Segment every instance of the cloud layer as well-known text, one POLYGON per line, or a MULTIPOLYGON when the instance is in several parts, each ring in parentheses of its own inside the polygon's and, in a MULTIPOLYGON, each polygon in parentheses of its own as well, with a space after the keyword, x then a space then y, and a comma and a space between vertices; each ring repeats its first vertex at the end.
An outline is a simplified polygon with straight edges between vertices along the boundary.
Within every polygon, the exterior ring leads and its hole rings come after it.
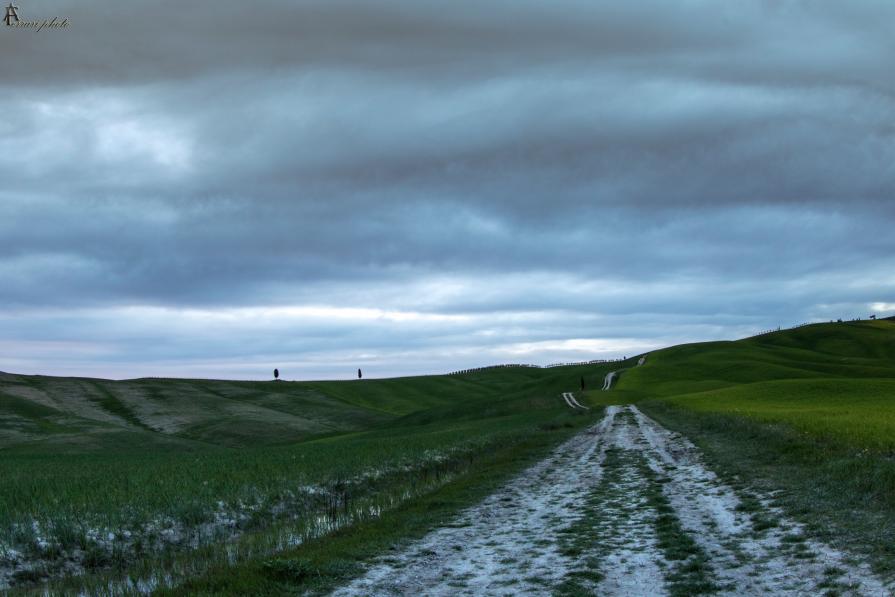
POLYGON ((779 325, 895 311, 895 74, 882 57, 894 54, 889 2, 641 2, 628 4, 491 2, 328 2, 296 3, 164 2, 139 7, 110 2, 18 2, 22 19, 69 17, 67 31, 0 30, 4 61, 0 86, 0 307, 0 370, 105 376, 188 375, 263 378, 274 365, 296 377, 343 377, 365 362, 371 376, 441 371, 494 362, 535 362, 612 357, 683 341, 736 337, 779 325))

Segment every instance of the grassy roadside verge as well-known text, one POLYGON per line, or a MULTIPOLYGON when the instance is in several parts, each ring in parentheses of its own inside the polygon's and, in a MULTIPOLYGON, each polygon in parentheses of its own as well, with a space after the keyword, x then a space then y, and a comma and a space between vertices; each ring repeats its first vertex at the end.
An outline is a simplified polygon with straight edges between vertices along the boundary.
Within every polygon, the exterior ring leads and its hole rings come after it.
POLYGON ((702 450, 714 470, 735 487, 744 485, 775 492, 775 502, 795 519, 807 525, 812 534, 825 541, 868 556, 876 571, 888 580, 895 576, 895 461, 890 454, 862 450, 824 437, 809 434, 783 422, 765 422, 734 414, 696 411, 661 400, 638 402, 638 407, 663 425, 684 434, 702 450))
POLYGON ((364 521, 268 558, 258 558, 233 567, 219 567, 174 589, 159 591, 160 595, 211 595, 231 594, 280 595, 300 593, 320 594, 348 581, 363 572, 364 563, 397 549, 431 530, 447 523, 463 509, 476 503, 497 489, 514 475, 543 457, 554 447, 595 419, 596 414, 574 416, 570 414, 543 425, 513 445, 504 446, 476 460, 466 472, 440 488, 384 513, 380 517, 364 521))

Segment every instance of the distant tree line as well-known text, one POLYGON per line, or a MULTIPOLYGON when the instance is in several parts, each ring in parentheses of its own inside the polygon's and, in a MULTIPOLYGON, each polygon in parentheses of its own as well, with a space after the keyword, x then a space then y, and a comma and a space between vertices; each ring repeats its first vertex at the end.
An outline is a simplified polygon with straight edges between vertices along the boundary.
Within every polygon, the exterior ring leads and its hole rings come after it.
POLYGON ((475 368, 460 370, 449 373, 448 375, 459 375, 484 371, 502 368, 537 368, 542 369, 565 366, 572 366, 598 364, 614 362, 622 362, 624 358, 616 359, 596 359, 588 361, 561 363, 555 363, 543 366, 532 364, 503 364, 479 367, 475 368))
MULTIPOLYGON (((764 335, 781 331, 785 329, 788 330, 796 329, 812 325, 818 325, 827 322, 807 322, 787 327, 789 328, 782 328, 779 326, 775 329, 764 330, 747 337, 748 338, 752 338, 764 335)), ((876 315, 870 315, 867 320, 875 320, 877 319, 876 315)), ((837 323, 844 323, 844 319, 840 318, 835 321, 837 323)), ((849 320, 850 321, 863 321, 860 317, 849 320)), ((895 315, 885 319, 895 320, 895 315)), ((829 323, 834 323, 835 320, 830 320, 829 323)))

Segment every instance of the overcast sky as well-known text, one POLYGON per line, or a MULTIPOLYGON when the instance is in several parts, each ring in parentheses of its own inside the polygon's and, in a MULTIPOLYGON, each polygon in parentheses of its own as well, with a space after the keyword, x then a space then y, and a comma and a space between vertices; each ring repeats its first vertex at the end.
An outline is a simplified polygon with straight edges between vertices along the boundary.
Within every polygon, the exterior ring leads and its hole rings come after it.
POLYGON ((895 3, 890 1, 538 2, 523 0, 240 2, 225 0, 151 2, 17 0, 19 19, 69 18, 67 30, 0 29, 0 371, 123 378, 151 375, 265 379, 276 365, 286 379, 348 378, 361 366, 369 377, 446 371, 501 362, 546 363, 630 355, 681 342, 742 337, 764 329, 832 318, 895 314, 895 3))

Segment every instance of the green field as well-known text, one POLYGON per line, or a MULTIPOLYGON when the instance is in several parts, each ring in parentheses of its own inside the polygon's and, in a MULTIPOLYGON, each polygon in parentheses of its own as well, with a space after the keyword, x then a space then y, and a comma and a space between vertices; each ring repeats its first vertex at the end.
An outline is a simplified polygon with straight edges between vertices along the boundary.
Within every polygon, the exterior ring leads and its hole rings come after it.
POLYGON ((73 581, 52 581, 55 587, 98 586, 126 571, 133 578, 155 578, 160 566, 185 576, 212 565, 266 555, 290 545, 357 522, 429 492, 476 468, 492 455, 540 435, 544 446, 557 442, 591 419, 569 411, 558 395, 576 384, 582 374, 596 385, 611 365, 555 369, 497 368, 461 375, 344 382, 239 382, 153 379, 116 382, 101 380, 1 375, 0 393, 0 557, 14 549, 20 558, 40 562, 36 569, 18 570, 13 581, 18 587, 59 575, 72 553, 83 565, 85 575, 73 581))
POLYGON ((881 453, 895 452, 895 380, 883 379, 837 379, 801 379, 763 382, 676 396, 668 400, 668 404, 702 413, 726 413, 746 417, 765 423, 784 423, 811 438, 881 453))
POLYGON ((895 450, 895 350, 895 322, 885 320, 812 325, 735 342, 715 342, 674 347, 651 354, 647 365, 624 372, 616 386, 618 392, 633 401, 662 399, 664 405, 704 413, 730 414, 766 423, 783 423, 813 439, 858 449, 886 453, 895 450))
POLYGON ((262 587, 270 593, 291 593, 306 585, 321 589, 356 572, 359 563, 387 545, 424 532, 577 430, 598 419, 603 405, 632 402, 667 426, 683 432, 701 447, 719 472, 738 482, 780 490, 782 507, 820 532, 876 557, 881 570, 895 558, 895 321, 864 321, 806 326, 739 341, 682 345, 650 353, 644 366, 635 366, 636 357, 620 363, 550 368, 491 368, 461 375, 338 382, 246 382, 151 379, 120 381, 0 374, 0 562, 38 563, 14 568, 13 584, 23 590, 44 584, 64 592, 139 579, 158 589, 188 580, 189 592, 212 592, 262 587), (594 407, 589 412, 571 411, 559 397, 585 377, 589 388, 599 388, 606 372, 621 369, 620 378, 609 393, 591 389, 579 398, 594 407), (285 574, 270 561, 313 561, 317 575, 285 574), (320 570, 339 569, 329 577, 320 570))

